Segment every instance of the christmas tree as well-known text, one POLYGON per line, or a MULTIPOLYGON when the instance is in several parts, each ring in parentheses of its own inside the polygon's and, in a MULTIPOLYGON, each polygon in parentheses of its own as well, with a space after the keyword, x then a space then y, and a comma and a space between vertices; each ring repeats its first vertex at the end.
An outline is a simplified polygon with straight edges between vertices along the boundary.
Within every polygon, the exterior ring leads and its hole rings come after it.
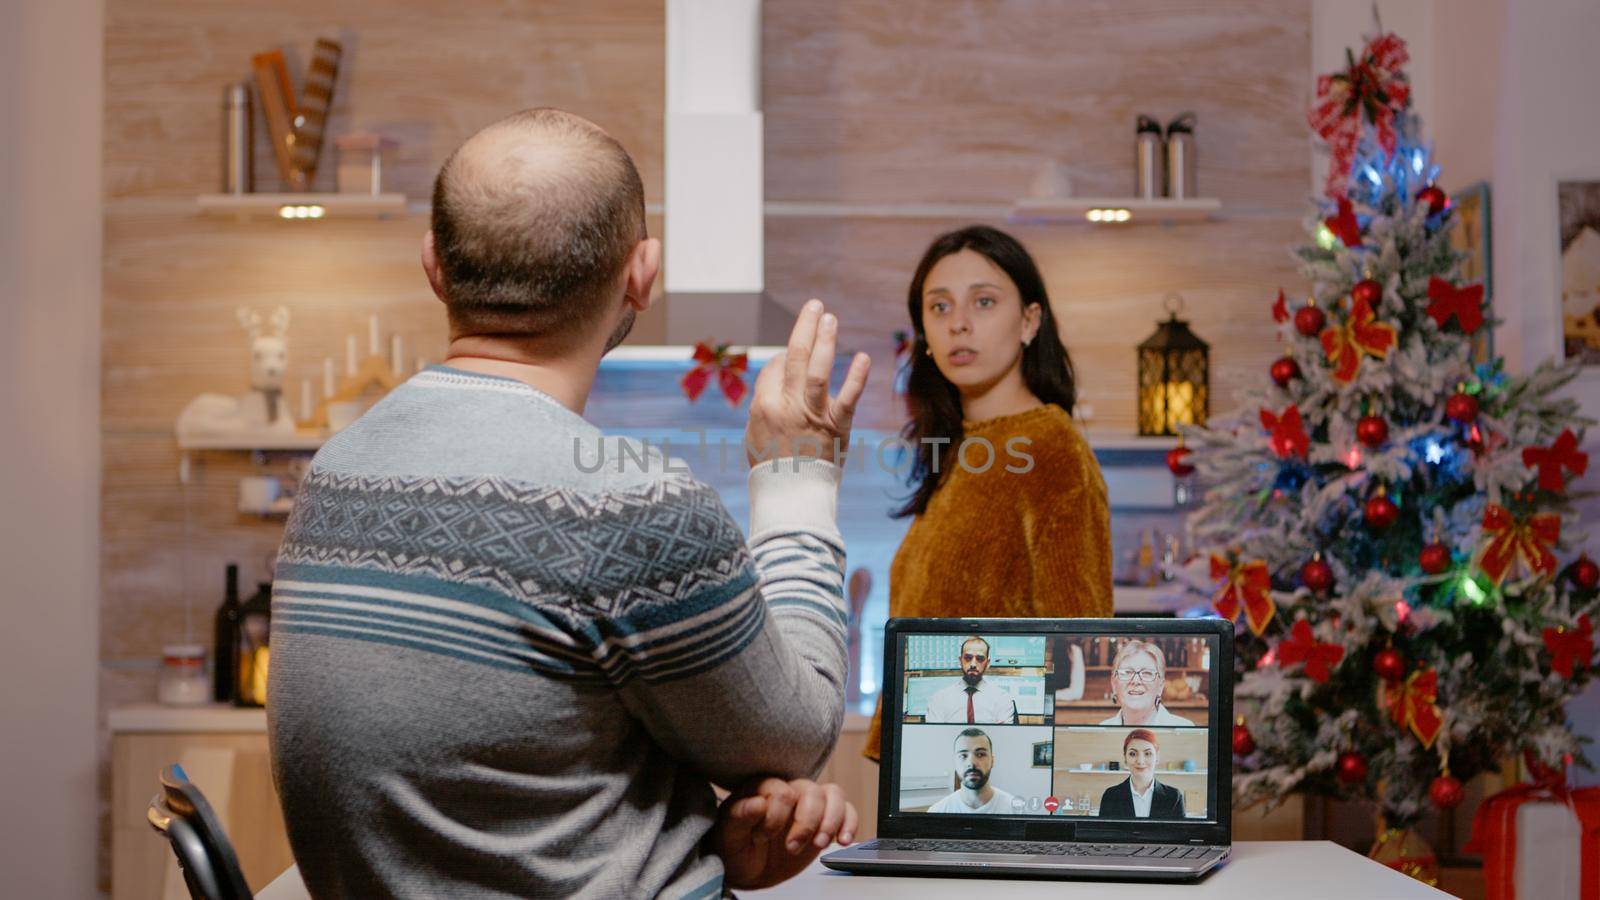
POLYGON ((1242 399, 1238 421, 1185 431, 1190 458, 1208 489, 1188 524, 1204 570, 1189 576, 1222 615, 1239 620, 1235 791, 1241 806, 1298 792, 1374 801, 1389 827, 1409 827, 1429 808, 1456 805, 1465 780, 1521 754, 1555 768, 1581 757, 1579 743, 1565 723, 1564 704, 1591 678, 1597 568, 1569 550, 1579 541, 1571 484, 1586 468, 1576 401, 1556 396, 1577 370, 1547 363, 1526 375, 1508 374, 1499 359, 1474 361, 1475 348, 1490 327, 1482 287, 1457 281, 1462 256, 1450 246, 1451 209, 1409 103, 1404 42, 1380 33, 1341 72, 1321 78, 1311 124, 1333 147, 1329 190, 1305 221, 1313 240, 1295 251, 1311 297, 1272 305, 1285 350, 1262 389, 1242 399))

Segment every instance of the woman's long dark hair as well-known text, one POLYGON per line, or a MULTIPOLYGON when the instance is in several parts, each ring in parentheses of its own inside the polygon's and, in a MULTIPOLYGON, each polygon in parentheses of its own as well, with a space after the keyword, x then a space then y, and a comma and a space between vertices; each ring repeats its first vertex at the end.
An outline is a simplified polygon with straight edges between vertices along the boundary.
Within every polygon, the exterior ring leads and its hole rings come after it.
POLYGON ((1068 352, 1061 343, 1043 280, 1033 259, 1016 239, 993 227, 974 225, 942 235, 930 245, 915 270, 908 293, 908 311, 914 327, 907 392, 910 420, 900 434, 913 450, 913 462, 907 479, 914 492, 894 517, 922 514, 949 466, 944 464, 957 451, 964 436, 962 407, 958 390, 941 372, 929 354, 923 319, 923 290, 928 273, 939 260, 966 249, 979 253, 1005 272, 1019 290, 1022 307, 1037 303, 1042 313, 1036 338, 1022 350, 1021 370, 1026 387, 1045 404, 1055 404, 1071 414, 1076 398, 1074 371, 1068 352), (927 443, 922 439, 948 439, 950 443, 927 443))

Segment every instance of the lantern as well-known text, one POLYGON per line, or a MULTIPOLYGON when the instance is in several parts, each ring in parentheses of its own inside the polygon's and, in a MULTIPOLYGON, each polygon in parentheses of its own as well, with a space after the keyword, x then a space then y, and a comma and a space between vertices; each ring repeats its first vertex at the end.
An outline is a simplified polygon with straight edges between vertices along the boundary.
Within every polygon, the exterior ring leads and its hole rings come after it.
POLYGON ((270 657, 269 642, 271 603, 271 583, 258 583, 258 591, 239 606, 235 625, 234 658, 237 674, 234 701, 237 706, 258 707, 266 704, 268 667, 270 657))
POLYGON ((1155 333, 1138 346, 1138 434, 1145 436, 1175 435, 1179 425, 1205 425, 1208 414, 1209 380, 1208 345, 1191 331, 1187 323, 1176 316, 1182 308, 1182 298, 1176 294, 1169 294, 1165 305, 1170 314, 1168 321, 1159 323, 1155 333))

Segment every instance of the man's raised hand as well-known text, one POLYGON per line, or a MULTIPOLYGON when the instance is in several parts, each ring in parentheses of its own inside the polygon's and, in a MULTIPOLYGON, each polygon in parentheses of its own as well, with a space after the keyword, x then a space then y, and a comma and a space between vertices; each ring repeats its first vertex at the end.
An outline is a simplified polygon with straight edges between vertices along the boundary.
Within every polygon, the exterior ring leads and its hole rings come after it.
POLYGON ((821 300, 809 300, 801 310, 785 350, 762 367, 754 389, 746 435, 747 458, 752 466, 765 459, 811 456, 839 463, 848 448, 853 417, 870 371, 870 357, 864 353, 855 354, 837 397, 828 396, 829 378, 834 361, 838 328, 837 317, 825 312, 821 300))

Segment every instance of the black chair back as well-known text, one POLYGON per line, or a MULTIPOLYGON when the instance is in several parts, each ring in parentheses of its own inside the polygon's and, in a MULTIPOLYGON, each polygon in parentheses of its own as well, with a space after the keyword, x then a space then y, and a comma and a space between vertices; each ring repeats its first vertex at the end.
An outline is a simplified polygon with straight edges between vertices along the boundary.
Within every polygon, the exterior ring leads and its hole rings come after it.
POLYGON ((149 823, 168 840, 178 861, 193 900, 251 900, 252 895, 245 881, 234 850, 213 810, 199 789, 192 783, 179 765, 166 766, 160 776, 162 792, 153 799, 147 813, 149 823))

